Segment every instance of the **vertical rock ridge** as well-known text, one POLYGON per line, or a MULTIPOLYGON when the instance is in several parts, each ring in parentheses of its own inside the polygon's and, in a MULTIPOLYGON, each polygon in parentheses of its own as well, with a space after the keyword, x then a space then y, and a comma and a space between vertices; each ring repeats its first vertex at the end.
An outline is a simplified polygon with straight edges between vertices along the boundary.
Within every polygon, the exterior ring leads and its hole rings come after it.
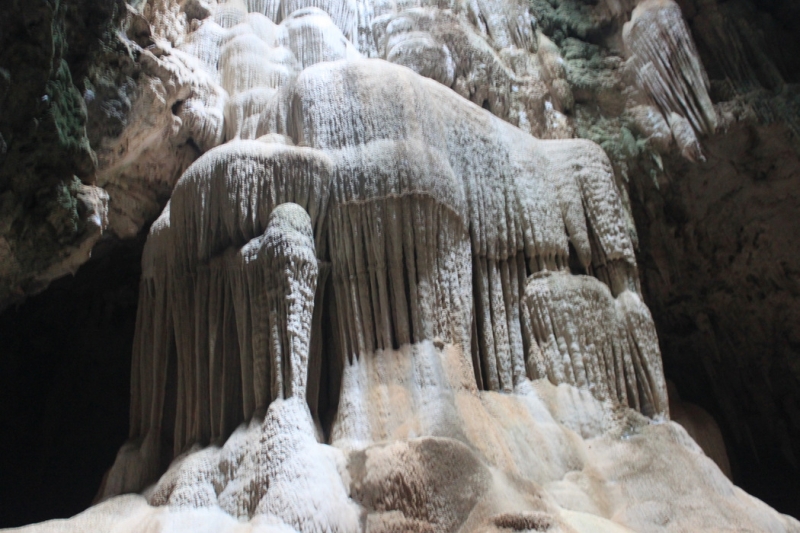
POLYGON ((311 320, 317 273, 314 232, 320 235, 327 202, 330 159, 315 151, 253 141, 244 141, 214 149, 194 164, 177 186, 172 200, 153 227, 143 257, 142 302, 133 356, 131 421, 132 446, 119 454, 115 468, 114 485, 103 488, 106 493, 119 493, 151 482, 161 469, 162 455, 176 455, 195 442, 206 443, 225 438, 240 422, 265 411, 274 398, 305 395, 311 320), (163 420, 168 361, 175 360, 174 420, 163 420), (174 451, 161 450, 162 440, 172 440, 174 451), (276 207, 290 201, 299 202, 296 208, 276 207))
MULTIPOLYGON (((332 240, 351 239, 355 246, 333 246, 342 256, 331 256, 334 280, 356 279, 350 290, 339 289, 336 300, 342 307, 343 342, 349 355, 434 338, 469 346, 469 325, 459 327, 456 337, 431 328, 441 321, 428 313, 427 294, 436 299, 436 290, 427 293, 428 281, 419 277, 425 261, 408 262, 412 241, 426 244, 426 235, 408 234, 402 262, 393 258, 398 245, 388 244, 388 264, 404 265, 404 279, 408 290, 391 289, 391 300, 399 307, 391 314, 381 310, 385 283, 367 273, 380 268, 383 255, 369 256, 366 233, 376 226, 381 240, 385 217, 399 211, 399 220, 418 228, 418 219, 407 218, 408 211, 386 204, 376 212, 364 202, 413 190, 431 190, 443 205, 450 205, 467 224, 473 257, 472 268, 481 381, 488 389, 511 391, 525 376, 525 353, 518 312, 528 272, 568 270, 570 241, 583 264, 608 284, 614 294, 638 287, 633 249, 609 160, 598 146, 585 141, 540 141, 524 135, 493 116, 464 102, 453 113, 451 104, 436 105, 453 97, 447 89, 371 59, 342 63, 318 64, 303 71, 292 86, 288 86, 263 114, 257 134, 273 132, 290 135, 295 143, 337 154, 337 173, 346 181, 333 180, 332 240), (427 166, 411 174, 432 184, 402 182, 411 169, 390 159, 406 160, 411 152, 427 166), (361 201, 340 220, 341 206, 353 200, 361 201), (377 324, 393 331, 395 339, 386 339, 377 324), (391 72, 398 82, 387 86, 381 80, 391 72), (354 95, 341 105, 339 94, 354 95), (391 156, 402 142, 405 152, 391 156), (384 157, 381 170, 371 168, 384 157), (348 328, 350 317, 360 326, 348 328)), ((405 285, 392 280, 391 287, 405 285)))
POLYGON ((547 377, 552 383, 567 383, 590 390, 598 398, 611 399, 652 416, 668 414, 666 384, 661 367, 657 341, 649 314, 641 300, 633 291, 625 290, 615 298, 606 286, 590 276, 575 276, 564 272, 535 274, 526 286, 523 313, 526 331, 530 333, 527 367, 532 378, 547 377))

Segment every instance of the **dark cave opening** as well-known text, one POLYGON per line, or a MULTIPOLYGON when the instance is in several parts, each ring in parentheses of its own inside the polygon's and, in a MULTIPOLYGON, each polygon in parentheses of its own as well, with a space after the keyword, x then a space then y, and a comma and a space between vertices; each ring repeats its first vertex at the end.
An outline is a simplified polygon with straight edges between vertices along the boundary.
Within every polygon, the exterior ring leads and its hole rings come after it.
POLYGON ((776 124, 768 126, 742 126, 704 140, 707 163, 691 164, 677 156, 664 159, 664 172, 658 184, 642 178, 632 189, 631 201, 640 243, 637 254, 644 298, 652 313, 659 338, 666 377, 674 383, 682 399, 706 410, 720 427, 729 456, 734 484, 781 512, 800 518, 800 355, 795 344, 800 320, 800 274, 789 266, 797 263, 798 249, 795 236, 800 232, 800 206, 794 193, 800 180, 800 147, 786 125, 776 124))
POLYGON ((723 412, 713 394, 708 374, 696 365, 688 365, 681 368, 679 363, 672 357, 674 353, 669 345, 662 342, 662 351, 666 352, 664 356, 665 373, 668 379, 675 383, 682 400, 699 406, 708 411, 719 425, 722 432, 731 465, 734 483, 750 494, 760 499, 780 512, 796 517, 800 517, 800 469, 785 458, 783 453, 775 444, 764 438, 739 442, 734 433, 736 429, 725 423, 723 412))
POLYGON ((18 526, 49 519, 73 516, 91 505, 103 477, 128 433, 131 352, 136 316, 141 255, 145 232, 142 237, 129 241, 103 244, 96 249, 93 258, 75 274, 56 281, 44 292, 0 313, 0 436, 0 528, 18 526))
POLYGON ((336 307, 334 284, 332 277, 328 276, 324 291, 321 327, 321 360, 319 376, 319 386, 316 406, 311 406, 312 413, 316 415, 325 442, 330 444, 332 427, 337 413, 342 379, 344 355, 340 340, 340 333, 336 307))

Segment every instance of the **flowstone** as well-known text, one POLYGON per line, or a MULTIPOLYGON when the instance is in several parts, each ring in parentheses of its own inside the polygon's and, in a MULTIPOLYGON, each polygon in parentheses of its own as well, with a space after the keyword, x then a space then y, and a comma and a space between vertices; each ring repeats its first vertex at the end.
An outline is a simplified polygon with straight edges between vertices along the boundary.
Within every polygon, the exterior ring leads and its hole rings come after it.
POLYGON ((102 503, 70 521, 40 525, 40 530, 283 531, 682 531, 698 529, 800 531, 800 525, 736 489, 679 425, 669 422, 667 393, 653 321, 640 297, 634 246, 609 158, 597 144, 569 138, 558 115, 572 100, 555 47, 532 29, 526 7, 515 2, 386 3, 288 0, 174 5, 158 0, 147 3, 161 51, 194 70, 194 90, 174 110, 174 127, 205 152, 183 173, 145 246, 132 377, 131 432, 101 488, 102 503))

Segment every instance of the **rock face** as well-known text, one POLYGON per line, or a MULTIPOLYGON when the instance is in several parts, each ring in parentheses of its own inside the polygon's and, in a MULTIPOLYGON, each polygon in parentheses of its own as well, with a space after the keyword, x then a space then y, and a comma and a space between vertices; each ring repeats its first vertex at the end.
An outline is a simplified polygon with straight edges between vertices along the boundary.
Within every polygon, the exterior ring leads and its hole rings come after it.
POLYGON ((4 6, 0 30, 0 149, 0 309, 46 287, 51 281, 75 270, 89 258, 92 248, 108 227, 108 193, 96 184, 94 174, 98 163, 87 133, 87 106, 81 93, 81 82, 103 55, 99 45, 102 39, 113 42, 113 28, 124 10, 124 2, 110 1, 96 7, 90 2, 59 2, 31 4, 11 2, 4 6))
POLYGON ((792 268, 799 248, 788 238, 800 224, 800 211, 792 191, 797 185, 800 151, 797 141, 799 57, 798 4, 739 2, 724 3, 682 2, 683 14, 694 36, 700 56, 707 70, 719 123, 716 133, 702 140, 705 163, 691 164, 673 154, 664 158, 664 174, 642 182, 640 191, 631 195, 640 241, 640 265, 644 298, 653 312, 663 352, 666 374, 674 381, 684 399, 700 405, 714 415, 725 437, 735 480, 762 498, 796 516, 800 511, 800 484, 769 482, 765 479, 800 479, 800 399, 796 394, 800 380, 797 342, 797 275, 792 268))
MULTIPOLYGON (((734 472, 738 469, 743 483, 770 470, 770 477, 787 475, 787 479, 798 479, 798 401, 794 394, 799 380, 795 337, 797 318, 796 275, 792 267, 797 248, 789 239, 800 218, 793 194, 782 192, 794 187, 795 166, 800 162, 785 125, 739 127, 706 143, 707 168, 717 177, 712 183, 703 171, 674 159, 666 160, 667 179, 643 188, 644 206, 637 212, 642 248, 649 251, 642 256, 643 292, 654 314, 664 355, 665 371, 680 389, 682 396, 712 413, 723 431, 730 451, 734 446, 740 450, 731 459, 734 472)), ((797 509, 798 488, 790 486, 773 493, 789 509, 797 509)), ((773 490, 764 485, 762 497, 767 498, 773 490)))
POLYGON ((646 0, 635 7, 601 2, 594 13, 619 23, 633 9, 621 35, 635 83, 623 99, 596 89, 609 79, 587 79, 598 105, 589 105, 564 65, 563 48, 579 59, 595 53, 578 44, 560 47, 536 27, 528 6, 516 0, 401 4, 368 1, 286 0, 215 3, 150 0, 127 16, 129 45, 137 56, 136 92, 125 125, 97 146, 97 182, 112 200, 99 209, 118 236, 133 236, 171 197, 150 229, 144 252, 132 366, 130 435, 102 484, 99 504, 71 520, 32 526, 31 530, 296 531, 685 531, 689 530, 800 531, 800 525, 732 485, 724 444, 713 419, 672 400, 688 430, 669 420, 670 405, 654 321, 642 298, 625 176, 642 152, 657 160, 672 149, 694 163, 705 157, 699 140, 716 132, 720 119, 709 95, 710 84, 679 6, 670 0, 646 0), (621 139, 608 154, 595 142, 572 138, 600 107, 617 108, 613 120, 621 139), (626 124, 638 128, 642 149, 626 124))

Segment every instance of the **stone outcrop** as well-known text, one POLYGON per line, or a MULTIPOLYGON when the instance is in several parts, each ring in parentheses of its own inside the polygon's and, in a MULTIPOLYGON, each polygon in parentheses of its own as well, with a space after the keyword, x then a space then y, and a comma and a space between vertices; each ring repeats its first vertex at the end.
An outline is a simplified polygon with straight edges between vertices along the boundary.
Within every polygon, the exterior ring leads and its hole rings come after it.
MULTIPOLYGON (((315 357, 344 358, 341 406, 332 433, 335 439, 370 441, 393 428, 360 412, 370 400, 348 379, 377 352, 428 341, 458 346, 471 358, 460 365, 482 389, 510 392, 530 378, 552 377, 553 382, 589 386, 587 380, 568 381, 530 361, 530 352, 546 342, 520 314, 528 273, 557 271, 568 277, 570 242, 583 266, 604 278, 605 301, 622 322, 610 331, 609 363, 613 370, 595 380, 597 395, 656 415, 667 412, 666 393, 653 330, 637 325, 652 320, 628 300, 636 289, 635 261, 609 164, 597 146, 581 141, 538 141, 435 83, 387 62, 357 59, 310 65, 262 106, 252 140, 234 139, 196 160, 178 183, 169 204, 153 227, 145 252, 140 324, 134 357, 132 421, 134 444, 127 445, 107 480, 106 493, 140 489, 158 473, 163 440, 172 440, 175 455, 194 443, 223 439, 236 425, 264 412, 274 400, 287 397, 283 377, 291 374, 282 361, 292 343, 279 336, 311 327, 312 315, 282 319, 273 296, 293 288, 274 276, 287 270, 268 249, 272 229, 266 221, 291 201, 308 212, 310 248, 329 270, 335 299, 337 349, 328 345, 315 357), (164 404, 175 404, 174 419, 163 419, 164 404), (174 359, 176 382, 166 381, 170 359, 174 359)), ((541 301, 527 306, 535 312, 563 313, 556 303, 541 301)), ((313 304, 313 285, 306 283, 305 298, 313 304)), ((557 327, 553 334, 561 339, 571 334, 557 327)), ((252 83, 269 83, 268 77, 254 77, 252 83)), ((299 371, 307 375, 309 355, 299 371)), ((585 339, 596 333, 586 328, 585 339)))
POLYGON ((42 290, 53 280, 76 271, 90 256, 92 248, 108 228, 108 193, 95 182, 97 158, 89 143, 87 107, 82 94, 83 79, 102 58, 101 40, 113 40, 114 28, 124 11, 124 2, 111 1, 95 8, 88 2, 26 4, 14 1, 5 6, 0 24, 0 135, 0 309, 42 290))
POLYGON ((398 4, 394 2, 303 0, 213 2, 150 0, 126 13, 123 56, 133 59, 116 74, 136 73, 122 127, 95 137, 96 185, 80 185, 87 220, 122 237, 132 236, 154 218, 144 250, 131 383, 130 434, 103 482, 97 506, 66 522, 47 522, 31 530, 106 530, 421 531, 675 531, 715 529, 800 531, 800 525, 734 487, 721 431, 707 413, 669 399, 655 325, 642 296, 633 216, 640 208, 627 194, 631 175, 649 172, 654 180, 677 159, 695 165, 708 160, 707 141, 746 115, 741 107, 713 105, 711 84, 680 6, 671 0, 598 3, 561 25, 559 6, 539 12, 518 0, 398 4), (591 43, 591 27, 602 23, 616 28, 616 42, 591 43), (669 421, 671 404, 687 429, 669 421))

